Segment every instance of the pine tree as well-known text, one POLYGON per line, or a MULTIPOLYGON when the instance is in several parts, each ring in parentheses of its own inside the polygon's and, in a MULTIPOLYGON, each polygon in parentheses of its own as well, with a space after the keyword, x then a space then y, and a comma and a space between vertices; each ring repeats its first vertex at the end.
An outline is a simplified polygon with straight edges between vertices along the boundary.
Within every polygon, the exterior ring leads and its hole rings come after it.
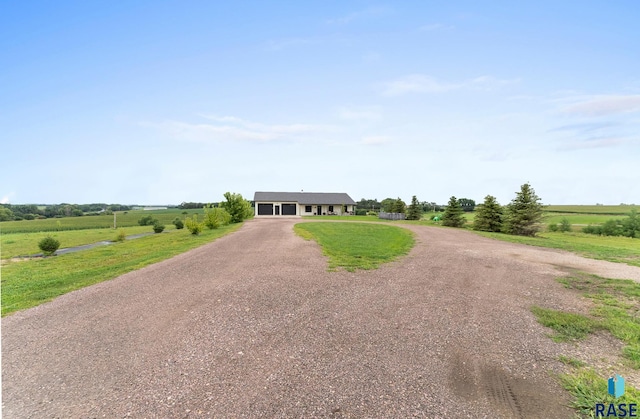
POLYGON ((422 207, 418 200, 415 194, 412 198, 411 203, 408 208, 408 211, 406 219, 409 220, 420 220, 422 216, 422 207))
POLYGON ((506 207, 506 215, 505 230, 508 234, 527 236, 534 236, 539 230, 542 217, 543 208, 539 198, 529 183, 521 185, 521 190, 517 193, 516 198, 506 207))
POLYGON ((462 227, 465 223, 465 219, 463 215, 463 210, 459 202, 454 195, 450 199, 442 217, 442 223, 444 226, 457 227, 462 227))
POLYGON ((500 232, 502 228, 503 209, 493 196, 487 195, 483 203, 477 207, 473 225, 474 230, 494 232, 500 232))
POLYGON ((406 205, 402 199, 398 198, 395 201, 392 206, 392 211, 390 212, 397 213, 405 213, 406 211, 406 205))

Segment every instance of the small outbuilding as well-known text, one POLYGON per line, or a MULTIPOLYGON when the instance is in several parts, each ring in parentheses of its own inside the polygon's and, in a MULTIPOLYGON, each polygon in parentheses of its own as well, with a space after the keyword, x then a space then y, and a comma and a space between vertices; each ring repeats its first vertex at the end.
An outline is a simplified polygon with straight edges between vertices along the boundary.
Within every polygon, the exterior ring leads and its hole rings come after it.
POLYGON ((268 216, 292 216, 315 215, 353 215, 355 210, 355 202, 347 193, 325 193, 303 192, 255 192, 254 198, 255 206, 255 217, 268 216))

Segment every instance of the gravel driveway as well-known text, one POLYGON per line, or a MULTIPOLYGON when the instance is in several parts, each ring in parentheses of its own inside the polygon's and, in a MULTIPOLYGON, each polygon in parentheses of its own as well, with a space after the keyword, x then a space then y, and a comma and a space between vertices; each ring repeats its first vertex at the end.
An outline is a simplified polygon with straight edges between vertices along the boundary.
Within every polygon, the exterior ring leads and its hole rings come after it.
POLYGON ((567 396, 548 372, 560 370, 558 345, 550 340, 529 310, 530 305, 571 308, 581 303, 554 280, 567 266, 640 279, 640 269, 580 258, 568 253, 495 241, 460 230, 409 226, 417 235, 418 244, 407 257, 374 271, 330 272, 317 244, 295 236, 291 226, 300 219, 249 220, 239 231, 200 248, 118 278, 59 297, 52 302, 2 319, 2 378, 3 418, 55 418, 328 417, 571 417, 567 396))

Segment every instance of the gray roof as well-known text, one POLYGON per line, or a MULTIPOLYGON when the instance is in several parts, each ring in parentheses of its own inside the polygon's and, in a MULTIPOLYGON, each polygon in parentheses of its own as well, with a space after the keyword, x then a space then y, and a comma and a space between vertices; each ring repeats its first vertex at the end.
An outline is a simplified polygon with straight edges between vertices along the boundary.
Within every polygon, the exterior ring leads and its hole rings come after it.
POLYGON ((255 192, 254 201, 258 202, 296 202, 305 205, 321 204, 344 205, 352 205, 356 203, 347 193, 323 193, 301 192, 255 192))

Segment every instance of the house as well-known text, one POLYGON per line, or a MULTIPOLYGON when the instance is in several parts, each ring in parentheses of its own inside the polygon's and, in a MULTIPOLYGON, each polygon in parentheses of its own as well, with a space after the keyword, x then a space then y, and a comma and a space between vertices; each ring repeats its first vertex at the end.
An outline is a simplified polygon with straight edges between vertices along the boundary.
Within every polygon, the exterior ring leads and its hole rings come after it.
POLYGON ((347 193, 322 193, 300 192, 255 192, 254 198, 255 206, 255 213, 256 217, 265 216, 284 216, 321 215, 341 215, 354 214, 355 208, 355 202, 347 193))

